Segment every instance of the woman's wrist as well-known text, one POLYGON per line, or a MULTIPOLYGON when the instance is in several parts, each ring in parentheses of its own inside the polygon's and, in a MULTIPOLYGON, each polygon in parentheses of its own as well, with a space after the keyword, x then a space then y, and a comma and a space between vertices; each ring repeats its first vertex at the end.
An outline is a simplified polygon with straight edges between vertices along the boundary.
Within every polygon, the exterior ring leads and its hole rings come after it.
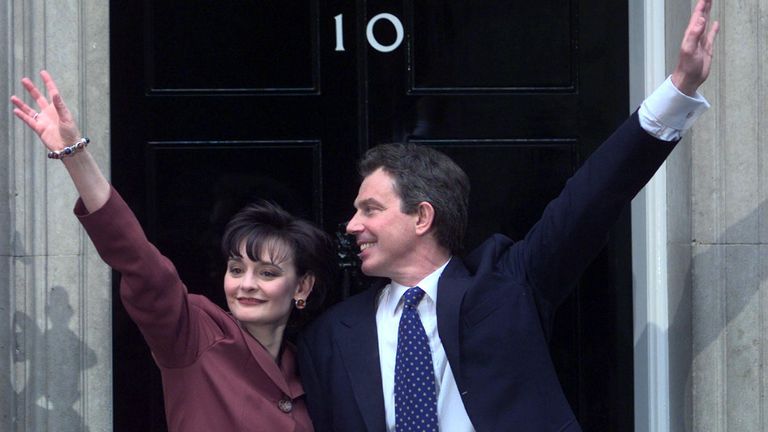
POLYGON ((73 144, 64 148, 60 150, 52 150, 48 152, 47 157, 50 159, 62 159, 73 156, 85 149, 85 147, 89 144, 90 140, 86 137, 83 137, 73 144))

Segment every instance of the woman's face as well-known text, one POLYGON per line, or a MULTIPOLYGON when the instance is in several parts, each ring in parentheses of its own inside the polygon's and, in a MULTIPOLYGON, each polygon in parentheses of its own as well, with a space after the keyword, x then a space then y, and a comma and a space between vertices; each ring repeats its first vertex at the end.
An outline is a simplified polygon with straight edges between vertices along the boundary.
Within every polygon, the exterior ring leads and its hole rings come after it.
POLYGON ((233 257, 228 260, 226 273, 224 279, 224 289, 230 312, 253 334, 255 330, 260 333, 264 331, 272 331, 286 325, 294 303, 294 298, 306 299, 311 291, 313 282, 311 277, 298 278, 291 254, 281 253, 270 254, 264 252, 257 262, 250 259, 243 244, 240 249, 240 257, 233 257), (275 259, 269 255, 286 258, 275 259))

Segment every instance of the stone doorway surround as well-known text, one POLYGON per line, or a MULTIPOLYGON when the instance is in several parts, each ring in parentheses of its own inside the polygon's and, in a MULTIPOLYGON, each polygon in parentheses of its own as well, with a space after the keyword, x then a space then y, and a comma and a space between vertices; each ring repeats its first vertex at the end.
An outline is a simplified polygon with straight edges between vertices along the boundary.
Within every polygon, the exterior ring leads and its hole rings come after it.
POLYGON ((45 68, 56 78, 64 99, 79 121, 80 129, 93 140, 90 149, 102 167, 109 173, 109 2, 98 0, 45 1, 41 0, 8 0, 0 3, 4 34, 0 37, 1 79, 0 127, 2 131, 0 165, 0 330, 0 430, 11 431, 81 430, 108 431, 112 429, 112 380, 111 277, 109 269, 103 264, 71 213, 77 194, 59 161, 48 161, 43 147, 21 122, 15 120, 8 101, 11 94, 22 96, 21 76, 28 76, 39 82, 38 71, 45 68))

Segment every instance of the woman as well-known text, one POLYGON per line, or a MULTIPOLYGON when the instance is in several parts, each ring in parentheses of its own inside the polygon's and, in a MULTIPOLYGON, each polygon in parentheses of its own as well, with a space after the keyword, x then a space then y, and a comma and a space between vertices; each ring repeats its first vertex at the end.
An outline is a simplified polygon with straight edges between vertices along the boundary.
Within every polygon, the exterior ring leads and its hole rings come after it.
POLYGON ((34 131, 49 150, 47 157, 60 160, 67 169, 80 196, 74 211, 105 262, 121 273, 120 296, 128 312, 142 332, 162 373, 167 421, 170 431, 311 431, 312 427, 303 398, 303 390, 297 375, 293 346, 284 340, 284 332, 293 310, 321 303, 328 285, 333 281, 334 251, 329 237, 309 223, 293 217, 276 206, 265 204, 247 206, 227 224, 222 243, 223 251, 228 260, 223 284, 230 314, 201 295, 188 294, 174 267, 146 238, 134 215, 104 177, 86 148, 88 140, 82 137, 53 80, 45 70, 41 75, 51 101, 47 99, 28 78, 21 82, 38 107, 38 112, 13 95, 14 114, 34 131))

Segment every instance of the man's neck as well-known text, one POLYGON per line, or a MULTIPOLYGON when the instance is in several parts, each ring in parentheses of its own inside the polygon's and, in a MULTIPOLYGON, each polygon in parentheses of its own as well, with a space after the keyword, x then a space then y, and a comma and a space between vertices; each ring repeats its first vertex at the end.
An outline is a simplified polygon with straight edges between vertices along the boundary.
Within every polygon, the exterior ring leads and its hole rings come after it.
POLYGON ((392 281, 405 286, 415 286, 422 280, 441 267, 451 258, 451 254, 443 248, 439 248, 428 253, 419 254, 411 263, 396 274, 389 277, 392 281))

